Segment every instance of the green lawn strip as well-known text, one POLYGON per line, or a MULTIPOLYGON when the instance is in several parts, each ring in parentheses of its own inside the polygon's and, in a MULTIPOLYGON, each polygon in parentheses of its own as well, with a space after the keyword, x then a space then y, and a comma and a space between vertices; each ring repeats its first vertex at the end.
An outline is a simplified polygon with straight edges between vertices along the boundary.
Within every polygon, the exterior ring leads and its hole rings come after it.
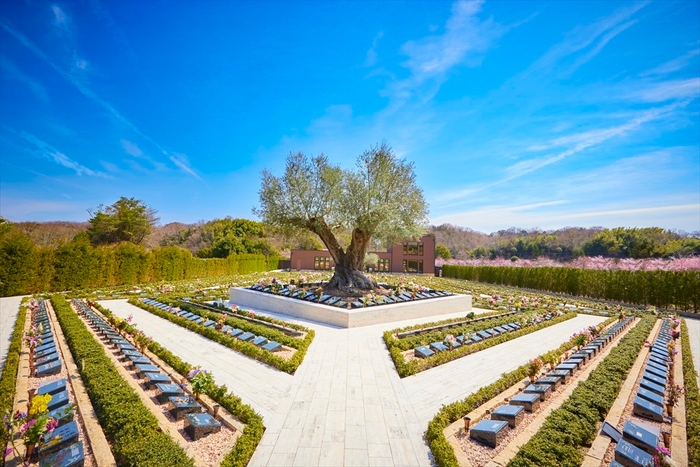
MULTIPOLYGON (((21 344, 26 318, 25 298, 21 302, 10 344, 0 380, 0 417, 12 411, 16 386, 17 376, 20 360, 21 344)), ((7 439, 8 433, 4 423, 0 423, 0 440, 2 440, 3 452, 7 439)))
POLYGON ((402 352, 424 345, 428 345, 433 342, 442 342, 447 334, 460 335, 464 333, 469 334, 518 320, 523 317, 514 315, 487 322, 479 322, 461 327, 458 333, 454 330, 447 330, 433 331, 422 335, 400 339, 395 338, 395 330, 383 332, 384 340, 400 377, 406 377, 491 347, 571 319, 578 315, 573 312, 569 312, 536 325, 524 327, 518 330, 487 339, 479 343, 463 346, 449 351, 439 352, 427 358, 406 361, 402 352))
POLYGON ((689 465, 695 467, 700 466, 700 395, 696 379, 697 371, 694 367, 689 339, 690 335, 684 319, 682 318, 681 323, 682 360, 685 392, 687 441, 689 465))
POLYGON ((245 342, 225 334, 213 328, 208 328, 187 319, 146 304, 137 299, 131 298, 129 303, 180 326, 199 334, 209 339, 261 362, 265 363, 282 371, 293 374, 302 362, 315 334, 313 330, 308 329, 304 339, 293 338, 279 331, 251 323, 245 320, 228 317, 225 323, 232 326, 267 338, 297 349, 291 359, 286 360, 269 351, 256 346, 249 342, 245 342))
POLYGON ((508 467, 572 467, 581 465, 585 452, 581 449, 590 445, 596 435, 598 424, 604 420, 610 408, 616 399, 627 375, 638 356, 656 320, 655 315, 645 315, 637 325, 626 334, 603 361, 593 370, 585 381, 580 382, 566 401, 549 415, 540 429, 526 444, 522 446, 514 458, 508 463, 508 467))
MULTIPOLYGON (((227 454, 221 464, 222 467, 241 467, 247 465, 258 445, 265 429, 263 425, 262 417, 249 406, 243 403, 241 398, 230 392, 225 385, 214 385, 204 392, 246 425, 242 433, 231 452, 227 454)), ((160 358, 180 374, 186 377, 193 366, 171 352, 156 341, 151 341, 147 346, 149 350, 160 358)), ((98 304, 93 305, 107 318, 112 317, 112 312, 98 304)), ((136 334, 137 327, 127 324, 124 330, 130 334, 136 334)))
MULTIPOLYGON (((465 416, 469 413, 527 377, 528 369, 527 363, 512 371, 504 374, 495 382, 478 390, 464 399, 442 407, 428 425, 426 433, 426 438, 437 465, 441 467, 458 467, 459 463, 452 447, 442 431, 451 424, 465 416)), ((547 352, 560 355, 574 347, 574 338, 563 343, 557 348, 547 352)), ((600 329, 606 327, 618 319, 611 318, 596 326, 600 329)))
POLYGON ((103 344, 97 341, 85 324, 62 295, 52 295, 51 301, 58 320, 75 361, 79 362, 78 369, 101 426, 111 445, 112 451, 119 465, 146 467, 194 466, 194 462, 179 445, 159 428, 157 419, 142 402, 132 387, 122 378, 105 352, 103 344))

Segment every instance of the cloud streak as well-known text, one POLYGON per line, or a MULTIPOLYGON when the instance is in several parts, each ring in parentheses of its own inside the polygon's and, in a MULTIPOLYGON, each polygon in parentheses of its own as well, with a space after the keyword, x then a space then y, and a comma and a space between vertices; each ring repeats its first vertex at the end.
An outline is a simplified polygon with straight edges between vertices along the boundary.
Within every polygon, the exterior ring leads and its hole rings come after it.
POLYGON ((82 165, 64 154, 49 144, 29 133, 24 130, 18 134, 22 139, 34 145, 37 148, 29 151, 36 155, 52 161, 62 166, 70 169, 80 176, 84 175, 105 178, 113 178, 102 172, 93 170, 82 165))
POLYGON ((82 93, 86 97, 96 104, 101 107, 109 114, 125 125, 138 135, 156 147, 174 163, 177 167, 201 180, 191 169, 187 170, 186 165, 174 162, 179 158, 172 157, 168 151, 142 131, 134 124, 117 110, 112 104, 102 98, 83 84, 78 78, 60 68, 52 61, 35 45, 28 38, 5 22, 3 19, 0 19, 0 26, 33 53, 45 62, 59 74, 82 93))

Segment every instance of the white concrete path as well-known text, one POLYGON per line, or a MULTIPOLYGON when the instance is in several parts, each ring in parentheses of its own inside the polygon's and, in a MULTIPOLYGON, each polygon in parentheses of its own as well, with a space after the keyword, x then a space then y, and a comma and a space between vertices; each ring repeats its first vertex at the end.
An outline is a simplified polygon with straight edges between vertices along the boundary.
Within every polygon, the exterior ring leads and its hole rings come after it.
POLYGON ((688 336, 691 352, 696 373, 697 384, 700 386, 700 316, 696 318, 684 318, 688 328, 689 336, 688 336))
POLYGON ((4 366, 11 341, 21 301, 24 296, 17 296, 13 297, 0 297, 0 372, 4 367, 4 366))
MULTIPOLYGON (((261 364, 120 300, 99 302, 122 318, 132 314, 137 327, 190 363, 211 370, 218 384, 224 384, 264 416, 266 431, 256 452, 250 462, 250 466, 274 466, 431 465, 429 450, 423 438, 428 422, 443 404, 461 399, 539 354, 558 346, 576 331, 605 319, 601 317, 585 315, 404 379, 398 377, 382 338, 382 331, 421 322, 434 321, 439 318, 415 320, 351 329, 334 328, 310 322, 301 322, 317 332, 303 363, 293 377, 261 364)), ((439 316, 443 319, 463 314, 439 316)))

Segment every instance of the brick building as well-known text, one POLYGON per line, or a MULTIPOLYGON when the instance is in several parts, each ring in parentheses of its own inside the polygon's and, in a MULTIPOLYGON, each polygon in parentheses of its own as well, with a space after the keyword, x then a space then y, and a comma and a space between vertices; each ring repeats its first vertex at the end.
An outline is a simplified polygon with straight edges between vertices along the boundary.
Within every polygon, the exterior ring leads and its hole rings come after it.
MULTIPOLYGON (((411 273, 418 273, 434 275, 435 271, 435 236, 429 235, 416 240, 407 240, 390 247, 382 251, 368 251, 376 254, 379 258, 379 262, 376 268, 378 272, 411 273)), ((334 265, 333 259, 327 250, 291 250, 290 266, 291 270, 331 270, 334 265)))

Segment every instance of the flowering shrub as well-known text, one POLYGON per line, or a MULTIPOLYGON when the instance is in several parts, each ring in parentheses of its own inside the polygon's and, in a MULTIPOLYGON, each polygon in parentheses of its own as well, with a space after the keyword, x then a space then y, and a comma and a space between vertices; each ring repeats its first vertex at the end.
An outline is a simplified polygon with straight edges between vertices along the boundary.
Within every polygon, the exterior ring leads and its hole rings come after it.
POLYGON ((685 392, 685 388, 677 384, 673 384, 669 386, 667 396, 667 403, 672 406, 676 406, 678 402, 681 398, 685 392))
POLYGON ((676 467, 676 463, 671 459, 671 454, 669 450, 662 446, 658 446, 656 455, 654 455, 653 460, 653 467, 676 467))
POLYGON ((541 369, 543 364, 542 362, 543 361, 538 358, 533 358, 535 359, 530 360, 527 365, 527 373, 529 377, 535 377, 539 373, 541 369))
POLYGON ((684 258, 660 259, 656 258, 638 259, 626 258, 622 259, 616 258, 605 258, 601 256, 594 257, 580 257, 568 262, 559 262, 548 258, 540 257, 534 260, 520 259, 516 261, 500 258, 492 259, 445 260, 437 257, 434 264, 438 267, 445 265, 478 266, 536 267, 565 267, 582 269, 638 271, 642 270, 651 271, 661 270, 666 271, 677 271, 700 270, 700 257, 696 256, 684 258))

